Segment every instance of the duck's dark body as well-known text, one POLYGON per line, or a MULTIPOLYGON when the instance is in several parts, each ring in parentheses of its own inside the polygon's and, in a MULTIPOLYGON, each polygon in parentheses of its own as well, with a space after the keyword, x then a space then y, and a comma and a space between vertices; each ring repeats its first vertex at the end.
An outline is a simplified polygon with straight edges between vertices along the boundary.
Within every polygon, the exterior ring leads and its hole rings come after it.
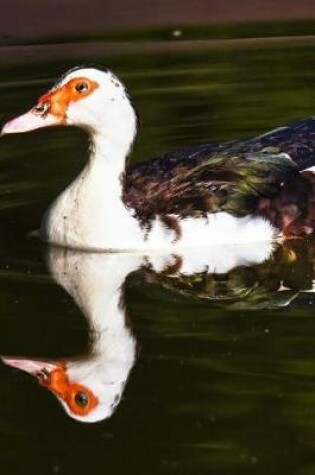
POLYGON ((307 118, 281 127, 259 137, 241 142, 229 142, 218 144, 208 144, 178 150, 128 168, 125 176, 124 199, 127 206, 133 209, 140 220, 146 224, 157 215, 176 215, 180 218, 187 216, 205 216, 210 212, 226 211, 239 216, 250 214, 263 214, 277 227, 288 234, 309 234, 313 232, 315 217, 315 193, 313 176, 309 172, 303 177, 298 173, 315 165, 315 118, 307 118))

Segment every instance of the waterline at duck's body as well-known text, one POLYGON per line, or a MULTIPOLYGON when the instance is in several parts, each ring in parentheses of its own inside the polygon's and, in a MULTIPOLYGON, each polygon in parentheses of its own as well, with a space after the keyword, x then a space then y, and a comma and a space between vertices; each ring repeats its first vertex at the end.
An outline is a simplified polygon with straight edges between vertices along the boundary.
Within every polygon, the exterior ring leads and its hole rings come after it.
POLYGON ((262 217, 249 216, 238 218, 225 212, 209 213, 206 217, 194 218, 181 218, 173 216, 178 223, 179 230, 178 234, 164 223, 162 219, 158 216, 150 223, 150 227, 143 226, 136 217, 132 209, 128 209, 122 201, 119 188, 120 180, 113 180, 113 172, 105 161, 101 161, 96 165, 86 167, 73 183, 58 197, 44 216, 41 229, 42 240, 58 245, 80 249, 107 250, 140 250, 177 249, 211 245, 256 242, 270 240, 276 236, 275 231, 271 224, 262 217))
POLYGON ((90 137, 90 155, 87 165, 76 179, 53 203, 42 220, 41 235, 43 240, 57 245, 88 250, 172 250, 215 245, 270 241, 283 237, 301 236, 315 233, 315 184, 313 179, 300 175, 301 171, 315 167, 315 118, 304 119, 244 142, 202 145, 170 153, 132 167, 126 167, 126 161, 138 131, 137 115, 125 87, 113 73, 93 68, 75 68, 62 77, 48 93, 42 96, 35 107, 25 114, 8 122, 2 130, 2 134, 22 132, 53 125, 74 125, 85 129, 90 137))

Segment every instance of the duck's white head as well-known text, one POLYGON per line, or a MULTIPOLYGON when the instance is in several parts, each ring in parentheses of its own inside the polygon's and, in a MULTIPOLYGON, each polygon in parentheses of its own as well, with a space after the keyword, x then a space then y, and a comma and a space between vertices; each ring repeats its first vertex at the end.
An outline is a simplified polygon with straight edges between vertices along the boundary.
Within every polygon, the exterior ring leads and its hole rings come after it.
POLYGON ((69 71, 61 77, 49 91, 40 97, 36 105, 24 114, 7 122, 2 129, 2 134, 8 134, 26 132, 47 126, 60 125, 74 125, 85 129, 94 137, 100 137, 112 144, 114 148, 116 144, 118 149, 130 147, 137 132, 137 115, 124 85, 111 71, 88 67, 78 67, 69 71))
POLYGON ((7 365, 24 371, 36 377, 40 385, 45 387, 55 395, 68 415, 79 422, 92 423, 101 421, 110 417, 117 407, 120 401, 130 369, 130 365, 126 365, 126 371, 122 370, 118 364, 116 369, 112 367, 110 373, 104 370, 102 362, 92 361, 65 362, 49 361, 43 361, 19 358, 10 358, 1 356, 1 360, 7 365))

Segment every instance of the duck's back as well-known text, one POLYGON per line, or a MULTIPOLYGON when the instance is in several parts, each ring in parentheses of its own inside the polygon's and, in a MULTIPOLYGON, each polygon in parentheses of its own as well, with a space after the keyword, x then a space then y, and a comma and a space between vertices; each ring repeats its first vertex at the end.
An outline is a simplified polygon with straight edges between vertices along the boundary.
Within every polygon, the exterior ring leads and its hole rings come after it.
POLYGON ((315 118, 307 118, 278 128, 258 137, 241 142, 236 141, 217 144, 206 144, 174 151, 140 164, 129 167, 125 176, 124 193, 124 200, 127 206, 133 209, 138 218, 144 222, 148 222, 156 216, 176 215, 182 218, 203 216, 221 211, 226 211, 237 216, 266 213, 267 218, 272 218, 267 206, 274 208, 276 203, 278 215, 282 213, 283 201, 288 202, 291 186, 294 203, 298 203, 298 213, 307 206, 308 196, 305 190, 310 188, 299 178, 298 173, 315 165, 315 118), (270 202, 266 205, 266 199, 275 198, 270 202), (277 202, 281 203, 280 209, 277 202), (296 179, 299 183, 293 183, 296 179), (285 190, 282 184, 286 184, 285 190))

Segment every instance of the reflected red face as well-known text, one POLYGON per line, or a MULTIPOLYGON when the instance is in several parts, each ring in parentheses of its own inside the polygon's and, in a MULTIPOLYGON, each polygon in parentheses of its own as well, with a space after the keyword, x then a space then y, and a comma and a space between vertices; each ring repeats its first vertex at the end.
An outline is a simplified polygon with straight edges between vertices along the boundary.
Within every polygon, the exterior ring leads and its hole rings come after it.
POLYGON ((86 416, 98 405, 99 401, 97 397, 93 393, 93 392, 83 385, 70 381, 67 374, 65 365, 59 365, 55 369, 45 374, 39 373, 38 378, 41 385, 49 389, 63 400, 67 405, 72 413, 76 414, 78 416, 86 416))

